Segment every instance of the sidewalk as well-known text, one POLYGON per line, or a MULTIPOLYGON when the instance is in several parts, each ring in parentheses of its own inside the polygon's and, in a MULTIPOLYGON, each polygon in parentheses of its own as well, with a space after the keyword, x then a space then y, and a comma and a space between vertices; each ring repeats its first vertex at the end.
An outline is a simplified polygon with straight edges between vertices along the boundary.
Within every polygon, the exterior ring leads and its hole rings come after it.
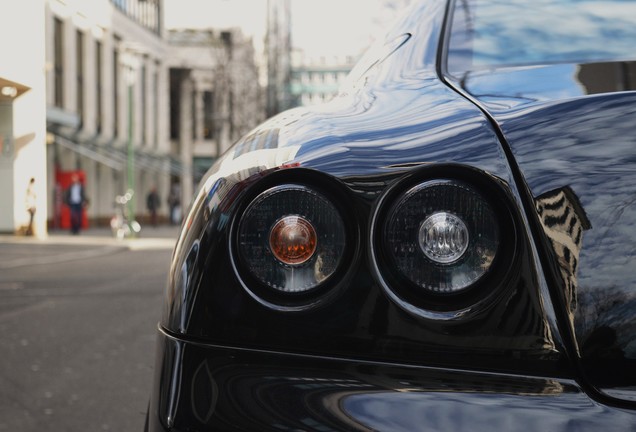
POLYGON ((118 239, 114 237, 109 227, 93 227, 83 230, 77 235, 73 235, 67 230, 49 230, 47 238, 42 238, 11 235, 0 235, 0 244, 36 244, 69 245, 88 245, 111 246, 127 248, 131 250, 154 249, 172 249, 176 242, 179 232, 179 226, 161 225, 156 227, 148 226, 142 226, 142 230, 136 238, 118 239))

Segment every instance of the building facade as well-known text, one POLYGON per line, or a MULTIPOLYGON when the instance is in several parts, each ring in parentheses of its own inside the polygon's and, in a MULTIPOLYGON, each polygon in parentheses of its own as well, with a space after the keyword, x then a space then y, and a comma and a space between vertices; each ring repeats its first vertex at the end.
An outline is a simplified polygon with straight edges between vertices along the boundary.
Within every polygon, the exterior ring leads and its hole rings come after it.
POLYGON ((130 191, 134 192, 129 209, 143 225, 146 218, 146 195, 156 187, 160 197, 159 217, 165 220, 169 215, 168 195, 177 190, 183 212, 191 201, 196 183, 214 160, 239 137, 264 119, 264 104, 252 42, 236 29, 187 32, 168 32, 163 25, 163 0, 35 0, 17 3, 12 13, 15 17, 0 28, 0 48, 8 60, 0 63, 0 210, 0 232, 23 232, 30 221, 26 207, 26 191, 33 176, 36 199, 35 234, 45 237, 48 229, 62 229, 68 225, 68 208, 64 203, 64 193, 74 176, 80 176, 89 200, 84 219, 91 224, 107 225, 116 211, 116 199, 130 191))
POLYGON ((170 77, 170 137, 173 152, 181 155, 184 172, 189 172, 195 183, 184 183, 184 194, 191 194, 194 186, 202 177, 215 160, 222 154, 240 137, 245 134, 263 120, 264 116, 262 91, 258 81, 259 72, 255 59, 254 47, 251 39, 245 37, 238 28, 218 30, 173 29, 168 32, 170 47, 168 64, 170 77))
POLYGON ((133 212, 140 216, 145 210, 145 196, 155 186, 163 200, 159 213, 164 215, 168 212, 163 197, 167 196, 171 183, 180 181, 181 171, 179 158, 171 153, 165 119, 168 115, 168 71, 165 61, 168 48, 164 36, 161 0, 113 0, 73 1, 47 0, 45 9, 46 53, 46 93, 48 144, 47 156, 49 195, 49 226, 57 228, 64 226, 63 189, 68 186, 70 173, 80 173, 90 204, 87 208, 87 218, 94 223, 105 224, 114 212, 115 198, 133 190, 133 212))
POLYGON ((265 52, 267 67, 266 116, 270 117, 292 107, 293 103, 290 91, 291 75, 291 50, 292 46, 291 33, 291 9, 290 0, 267 0, 267 24, 265 40, 265 52))
POLYGON ((47 193, 45 83, 44 0, 34 0, 26 2, 15 2, 5 16, 0 27, 0 51, 3 55, 3 59, 0 63, 0 232, 18 232, 25 229, 31 217, 26 208, 26 193, 31 178, 34 178, 35 208, 33 232, 38 236, 46 236, 47 204, 47 193))
POLYGON ((355 64, 355 58, 352 56, 338 57, 320 57, 316 59, 307 59, 300 50, 295 50, 292 57, 291 81, 290 88, 291 98, 293 106, 309 106, 318 104, 329 101, 337 94, 340 87, 355 64))

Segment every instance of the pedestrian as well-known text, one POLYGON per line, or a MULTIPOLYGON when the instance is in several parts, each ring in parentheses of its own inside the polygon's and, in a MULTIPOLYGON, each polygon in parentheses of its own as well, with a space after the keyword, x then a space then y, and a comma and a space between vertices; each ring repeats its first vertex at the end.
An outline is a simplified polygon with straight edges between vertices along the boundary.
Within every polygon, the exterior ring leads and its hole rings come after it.
POLYGON ((83 211, 84 208, 87 203, 87 199, 85 195, 84 188, 77 174, 72 174, 72 185, 66 190, 65 197, 65 203, 69 206, 71 214, 70 213, 71 225, 71 233, 75 235, 79 234, 82 225, 83 211))
POLYGON ((34 217, 36 210, 36 202, 35 183, 35 179, 32 177, 29 182, 26 192, 25 201, 25 205, 26 209, 29 214, 29 221, 28 226, 26 230, 26 236, 33 236, 33 229, 34 217))
POLYGON ((168 196, 167 201, 170 211, 170 223, 173 225, 180 223, 181 216, 180 201, 179 194, 180 196, 179 186, 177 183, 173 183, 170 189, 170 192, 168 196))
POLYGON ((148 193, 146 203, 147 209, 150 215, 150 221, 153 227, 157 227, 157 213, 160 206, 160 199, 156 187, 152 187, 151 191, 148 193))

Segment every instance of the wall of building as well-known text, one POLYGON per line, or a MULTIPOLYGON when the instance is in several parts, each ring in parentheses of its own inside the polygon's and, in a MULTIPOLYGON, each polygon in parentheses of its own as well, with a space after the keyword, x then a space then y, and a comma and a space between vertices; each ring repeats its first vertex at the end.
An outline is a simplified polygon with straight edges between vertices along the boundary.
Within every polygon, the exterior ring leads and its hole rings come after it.
MULTIPOLYGON (((116 1, 94 0, 90 2, 46 0, 46 37, 48 127, 52 143, 48 155, 48 185, 53 190, 56 183, 56 171, 83 170, 86 174, 86 190, 91 202, 86 212, 93 223, 106 223, 113 213, 115 197, 124 193, 131 185, 135 191, 134 203, 138 220, 145 212, 145 196, 156 185, 162 199, 160 214, 167 216, 168 209, 165 203, 174 171, 169 168, 170 145, 168 137, 168 74, 165 60, 167 45, 158 25, 148 27, 141 24, 140 15, 128 16, 116 1), (60 104, 56 98, 55 74, 56 64, 56 20, 62 24, 63 90, 60 104), (129 141, 132 142, 134 168, 131 180, 126 174, 129 161, 129 141)), ((59 205, 52 193, 48 203, 51 225, 56 225, 59 205)), ((135 12, 151 5, 141 2, 135 12)))
POLYGON ((173 148, 180 149, 185 168, 194 181, 192 185, 182 182, 185 192, 193 189, 205 170, 241 136, 246 133, 263 120, 264 112, 261 88, 258 81, 259 71, 255 61, 254 48, 251 39, 245 38, 239 29, 178 30, 172 29, 168 36, 171 46, 169 65, 173 71, 174 82, 170 85, 177 86, 179 91, 171 93, 179 95, 180 113, 178 136, 174 136, 173 148), (206 118, 213 120, 210 130, 206 131, 206 118), (206 93, 212 100, 208 107, 205 103, 206 93))
POLYGON ((327 102, 333 98, 337 93, 340 87, 355 64, 355 56, 307 58, 300 49, 296 49, 293 54, 292 59, 291 81, 290 90, 292 97, 295 106, 309 106, 327 102))
POLYGON ((290 93, 291 65, 291 33, 292 21, 290 0, 268 0, 266 39, 267 83, 266 106, 266 116, 271 117, 293 106, 290 93))
POLYGON ((44 0, 35 0, 27 2, 13 2, 0 27, 0 51, 4 57, 0 65, 0 93, 4 87, 15 88, 18 93, 14 96, 0 96, 0 133, 2 144, 0 151, 0 232, 18 232, 29 222, 29 215, 25 207, 25 195, 30 178, 35 177, 36 206, 35 221, 35 235, 46 236, 46 202, 47 198, 46 179, 45 89, 44 36, 44 0))
POLYGON ((218 31, 214 29, 216 48, 189 45, 171 46, 160 21, 148 27, 148 9, 162 4, 162 0, 90 0, 33 0, 12 4, 11 15, 0 28, 0 49, 6 61, 0 62, 0 87, 10 83, 20 88, 15 98, 0 98, 0 134, 3 144, 0 150, 0 231, 16 232, 29 221, 25 206, 25 192, 30 178, 34 176, 37 198, 36 233, 46 235, 47 227, 59 227, 62 191, 57 182, 60 173, 81 170, 86 174, 86 192, 91 201, 87 211, 91 223, 107 223, 114 212, 115 196, 125 193, 130 184, 134 185, 136 214, 143 224, 147 192, 156 186, 161 198, 160 216, 168 217, 167 197, 174 183, 178 183, 184 212, 192 199, 196 177, 241 135, 263 120, 263 102, 252 43, 238 32, 231 32, 231 61, 218 62, 227 54, 218 31), (171 141, 170 103, 178 107, 181 133, 171 141), (182 70, 180 92, 170 97, 171 71, 182 70), (218 129, 212 137, 203 133, 204 118, 214 115, 218 129), (214 107, 206 107, 203 101, 206 92, 214 93, 214 107), (133 175, 128 179, 127 166, 133 160, 133 175))

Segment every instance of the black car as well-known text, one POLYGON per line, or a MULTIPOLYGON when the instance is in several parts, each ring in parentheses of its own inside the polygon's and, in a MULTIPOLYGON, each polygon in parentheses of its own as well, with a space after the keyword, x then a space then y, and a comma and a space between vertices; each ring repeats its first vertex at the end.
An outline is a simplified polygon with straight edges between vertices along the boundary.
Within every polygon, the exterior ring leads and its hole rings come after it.
POLYGON ((149 431, 562 431, 636 431, 636 91, 636 3, 625 1, 428 0, 415 3, 401 21, 362 58, 338 98, 324 107, 283 112, 242 138, 206 175, 187 217, 174 252, 158 340, 155 382, 148 415, 149 431))

